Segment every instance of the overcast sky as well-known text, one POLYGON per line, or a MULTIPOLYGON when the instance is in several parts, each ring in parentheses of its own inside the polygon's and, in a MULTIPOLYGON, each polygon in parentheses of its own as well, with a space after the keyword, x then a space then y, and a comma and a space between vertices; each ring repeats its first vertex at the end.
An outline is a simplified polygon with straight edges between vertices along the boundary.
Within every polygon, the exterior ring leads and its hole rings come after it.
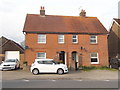
POLYGON ((112 23, 112 19, 118 17, 118 3, 120 0, 0 0, 0 37, 3 36, 4 36, 17 42, 20 42, 24 40, 24 34, 22 33, 25 20, 27 12, 29 14, 39 14, 40 8, 40 6, 45 6, 46 14, 49 15, 57 15, 74 16, 78 16, 80 12, 81 9, 85 9, 86 11, 86 15, 89 16, 98 17, 98 18, 106 28, 108 31, 111 23, 112 23))

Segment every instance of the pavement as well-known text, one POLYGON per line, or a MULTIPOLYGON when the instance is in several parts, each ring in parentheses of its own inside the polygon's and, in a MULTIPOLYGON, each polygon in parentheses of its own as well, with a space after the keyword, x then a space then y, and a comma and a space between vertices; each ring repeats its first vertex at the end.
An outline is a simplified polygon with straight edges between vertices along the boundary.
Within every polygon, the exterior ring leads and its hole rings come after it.
POLYGON ((84 71, 80 70, 76 71, 69 71, 69 73, 61 75, 55 74, 44 74, 34 75, 28 70, 14 70, 12 71, 0 71, 1 78, 0 79, 3 80, 24 80, 22 79, 27 80, 54 80, 52 79, 57 80, 63 80, 61 79, 66 80, 118 80, 118 74, 119 76, 118 72, 119 72, 118 70, 114 71, 108 70, 98 70, 84 71))

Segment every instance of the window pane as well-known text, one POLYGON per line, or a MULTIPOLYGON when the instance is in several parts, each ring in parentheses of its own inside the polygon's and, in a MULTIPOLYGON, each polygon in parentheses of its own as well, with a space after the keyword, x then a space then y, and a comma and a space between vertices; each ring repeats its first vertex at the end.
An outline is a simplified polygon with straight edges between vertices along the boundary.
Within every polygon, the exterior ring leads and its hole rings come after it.
POLYGON ((63 39, 59 39, 59 42, 64 42, 64 40, 63 39))
POLYGON ((64 35, 58 35, 58 38, 64 38, 64 35))
POLYGON ((37 53, 37 58, 46 58, 45 53, 37 53))
POLYGON ((95 35, 91 35, 90 38, 96 38, 96 36, 95 35))
POLYGON ((78 39, 77 35, 72 35, 72 41, 73 43, 77 43, 78 39))
POLYGON ((93 57, 97 57, 97 53, 91 53, 91 59, 93 57))
POLYGON ((64 43, 64 35, 58 35, 58 43, 64 43))
POLYGON ((97 36, 93 35, 91 35, 90 38, 90 43, 97 43, 97 36))
POLYGON ((73 35, 73 38, 77 38, 76 35, 73 35))
POLYGON ((77 40, 75 39, 73 39, 72 42, 77 42, 77 40))
POLYGON ((98 62, 97 58, 91 58, 91 62, 98 62))
POLYGON ((96 40, 90 40, 91 43, 96 43, 96 40))
POLYGON ((46 35, 41 34, 39 35, 38 36, 38 43, 46 43, 46 35))

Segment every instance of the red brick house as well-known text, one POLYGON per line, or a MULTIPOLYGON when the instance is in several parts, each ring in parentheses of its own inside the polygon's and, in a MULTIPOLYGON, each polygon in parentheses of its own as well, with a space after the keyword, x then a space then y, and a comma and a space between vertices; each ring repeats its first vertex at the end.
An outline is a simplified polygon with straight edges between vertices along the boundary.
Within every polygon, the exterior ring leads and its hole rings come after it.
POLYGON ((25 54, 25 60, 28 61, 29 66, 35 59, 36 58, 52 58, 55 60, 60 61, 67 65, 70 68, 78 69, 80 66, 107 66, 108 64, 108 50, 107 35, 108 33, 104 26, 101 23, 96 17, 88 17, 86 16, 86 12, 83 10, 81 10, 80 16, 67 16, 49 15, 45 15, 45 11, 43 6, 40 11, 40 14, 27 14, 27 15, 23 31, 25 35, 25 43, 26 47, 25 54))

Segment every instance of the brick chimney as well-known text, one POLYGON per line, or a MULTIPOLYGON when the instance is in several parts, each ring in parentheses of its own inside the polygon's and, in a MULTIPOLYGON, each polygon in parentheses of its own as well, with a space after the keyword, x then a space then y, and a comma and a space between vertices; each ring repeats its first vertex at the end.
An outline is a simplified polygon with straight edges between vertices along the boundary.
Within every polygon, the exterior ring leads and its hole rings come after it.
POLYGON ((45 16, 45 11, 44 6, 42 7, 41 5, 40 14, 41 16, 45 16))
POLYGON ((86 14, 85 10, 82 9, 80 13, 81 18, 82 17, 86 17, 86 14))

